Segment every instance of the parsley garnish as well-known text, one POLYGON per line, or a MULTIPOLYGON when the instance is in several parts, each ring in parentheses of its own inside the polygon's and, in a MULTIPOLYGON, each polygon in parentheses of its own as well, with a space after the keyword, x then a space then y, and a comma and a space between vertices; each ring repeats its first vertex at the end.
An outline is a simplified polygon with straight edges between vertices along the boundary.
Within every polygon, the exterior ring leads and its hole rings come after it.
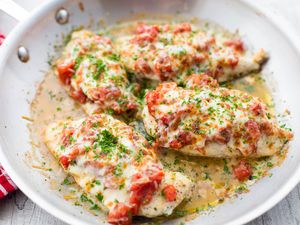
POLYGON ((122 171, 121 164, 117 164, 115 168, 114 169, 114 175, 117 176, 121 176, 122 175, 122 171))
POLYGON ((75 63, 74 67, 75 71, 77 71, 82 61, 83 61, 83 57, 81 56, 80 56, 75 59, 75 63))
POLYGON ((104 197, 103 196, 102 194, 98 193, 96 196, 97 199, 101 202, 102 202, 104 197))
POLYGON ((107 58, 114 61, 119 61, 120 60, 120 56, 116 54, 111 54, 113 55, 109 55, 107 58))
POLYGON ((97 147, 99 146, 101 149, 102 153, 108 154, 110 152, 115 148, 116 148, 116 146, 118 138, 113 136, 108 130, 104 130, 99 134, 97 136, 96 144, 97 142, 97 147))

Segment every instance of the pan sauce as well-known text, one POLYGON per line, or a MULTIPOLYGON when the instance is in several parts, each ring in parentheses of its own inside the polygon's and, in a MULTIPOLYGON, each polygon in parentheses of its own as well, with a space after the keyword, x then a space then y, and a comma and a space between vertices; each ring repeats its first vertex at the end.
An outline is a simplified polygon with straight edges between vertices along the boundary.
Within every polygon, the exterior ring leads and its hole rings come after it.
MULTIPOLYGON (((193 180, 194 186, 190 197, 175 210, 171 217, 179 217, 186 216, 186 220, 194 217, 195 213, 202 212, 208 210, 230 198, 240 193, 247 192, 249 185, 266 176, 272 176, 269 172, 270 169, 281 164, 285 157, 287 150, 286 148, 279 153, 271 157, 267 157, 256 159, 245 159, 253 166, 253 174, 250 180, 244 182, 240 182, 234 178, 232 167, 239 161, 236 159, 223 159, 192 157, 182 155, 173 151, 168 151, 161 149, 158 153, 160 159, 166 168, 183 173, 193 180)), ((49 123, 59 120, 74 119, 85 116, 85 114, 78 104, 69 97, 56 77, 52 69, 45 77, 39 87, 35 97, 31 105, 31 116, 32 122, 29 126, 31 133, 33 147, 33 151, 27 153, 27 162, 33 167, 41 170, 49 181, 52 188, 57 190, 63 195, 66 200, 70 200, 75 205, 82 206, 94 214, 103 216, 99 211, 92 208, 91 200, 89 201, 74 182, 72 178, 66 175, 58 164, 48 151, 46 147, 43 143, 42 132, 49 123)), ((269 107, 273 107, 272 97, 261 74, 253 74, 229 83, 224 84, 225 86, 245 91, 253 95, 261 98, 269 107)), ((119 24, 108 29, 104 32, 112 37, 127 34, 133 27, 134 22, 130 23, 119 24)), ((223 28, 213 25, 206 22, 202 24, 203 29, 211 29, 216 32, 223 28)), ((132 121, 134 125, 138 124, 140 127, 140 123, 132 121)), ((156 218, 160 221, 165 220, 165 218, 156 218)))

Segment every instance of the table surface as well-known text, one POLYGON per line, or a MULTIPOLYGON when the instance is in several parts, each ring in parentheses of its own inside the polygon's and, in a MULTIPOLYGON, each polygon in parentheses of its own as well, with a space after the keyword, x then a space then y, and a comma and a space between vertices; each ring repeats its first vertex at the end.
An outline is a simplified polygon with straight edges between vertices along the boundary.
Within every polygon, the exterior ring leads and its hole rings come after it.
MULTIPOLYGON (((49 214, 35 204, 20 191, 17 191, 0 202, 0 225, 38 225, 42 224, 53 225, 65 225, 65 223, 49 214)), ((246 225, 300 225, 300 183, 291 193, 273 208, 261 216, 246 225)), ((264 7, 266 7, 273 12, 283 17, 300 33, 300 4, 299 0, 288 0, 284 1, 278 0, 267 0, 263 1, 257 0, 252 0, 252 2, 256 2, 264 7)), ((7 34, 16 23, 14 20, 0 12, 0 32, 7 34)), ((14 0, 28 10, 30 10, 47 0, 14 0)))

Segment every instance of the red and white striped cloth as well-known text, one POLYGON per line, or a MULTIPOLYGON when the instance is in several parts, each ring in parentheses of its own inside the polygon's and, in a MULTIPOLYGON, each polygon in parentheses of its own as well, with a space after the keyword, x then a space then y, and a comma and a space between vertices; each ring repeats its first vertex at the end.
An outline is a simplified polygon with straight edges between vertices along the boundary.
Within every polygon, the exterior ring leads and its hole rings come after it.
MULTIPOLYGON (((18 188, 16 186, 7 174, 6 172, 0 164, 0 199, 4 197, 18 188)), ((5 38, 5 36, 4 35, 0 33, 0 45, 2 44, 5 38)))
POLYGON ((13 182, 1 165, 0 163, 0 199, 4 197, 10 193, 16 190, 17 188, 17 187, 13 182))

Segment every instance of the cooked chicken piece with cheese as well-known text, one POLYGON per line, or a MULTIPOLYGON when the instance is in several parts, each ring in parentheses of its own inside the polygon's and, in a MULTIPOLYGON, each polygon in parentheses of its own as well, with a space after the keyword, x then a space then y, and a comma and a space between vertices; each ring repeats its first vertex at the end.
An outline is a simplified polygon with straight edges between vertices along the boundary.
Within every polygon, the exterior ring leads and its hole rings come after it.
POLYGON ((191 74, 204 72, 215 78, 219 82, 224 82, 260 69, 262 62, 266 59, 266 55, 263 49, 254 54, 246 50, 243 42, 235 35, 223 32, 213 33, 204 32, 189 23, 158 25, 148 25, 143 23, 139 23, 134 34, 121 37, 116 40, 116 48, 121 55, 121 59, 127 70, 134 73, 138 77, 161 81, 174 81, 178 83, 185 77, 191 74))
POLYGON ((60 80, 65 86, 71 97, 80 102, 89 115, 95 112, 102 112, 111 111, 116 114, 120 114, 137 108, 136 99, 129 89, 129 84, 126 73, 122 65, 119 61, 119 57, 114 50, 110 39, 102 36, 97 35, 89 31, 83 31, 73 32, 71 39, 57 63, 57 73, 60 80))
POLYGON ((126 225, 131 223, 131 217, 136 215, 148 217, 154 217, 162 215, 170 215, 175 207, 187 196, 191 188, 191 181, 185 176, 178 172, 171 172, 163 169, 162 165, 157 158, 154 150, 149 144, 143 136, 133 130, 133 128, 118 120, 106 114, 98 114, 74 121, 62 121, 49 125, 45 132, 45 142, 52 154, 56 157, 67 173, 73 176, 78 185, 90 196, 94 197, 98 206, 103 210, 108 212, 108 222, 115 224, 124 224, 126 225))
POLYGON ((225 88, 218 87, 217 81, 204 74, 192 75, 186 81, 186 89, 176 86, 176 83, 170 82, 160 84, 156 89, 147 93, 145 106, 143 112, 143 119, 146 130, 150 135, 156 139, 158 146, 172 149, 189 155, 215 157, 258 157, 271 155, 281 150, 284 144, 292 138, 292 133, 286 129, 280 128, 276 122, 272 117, 266 106, 257 98, 238 90, 232 90, 225 88))

